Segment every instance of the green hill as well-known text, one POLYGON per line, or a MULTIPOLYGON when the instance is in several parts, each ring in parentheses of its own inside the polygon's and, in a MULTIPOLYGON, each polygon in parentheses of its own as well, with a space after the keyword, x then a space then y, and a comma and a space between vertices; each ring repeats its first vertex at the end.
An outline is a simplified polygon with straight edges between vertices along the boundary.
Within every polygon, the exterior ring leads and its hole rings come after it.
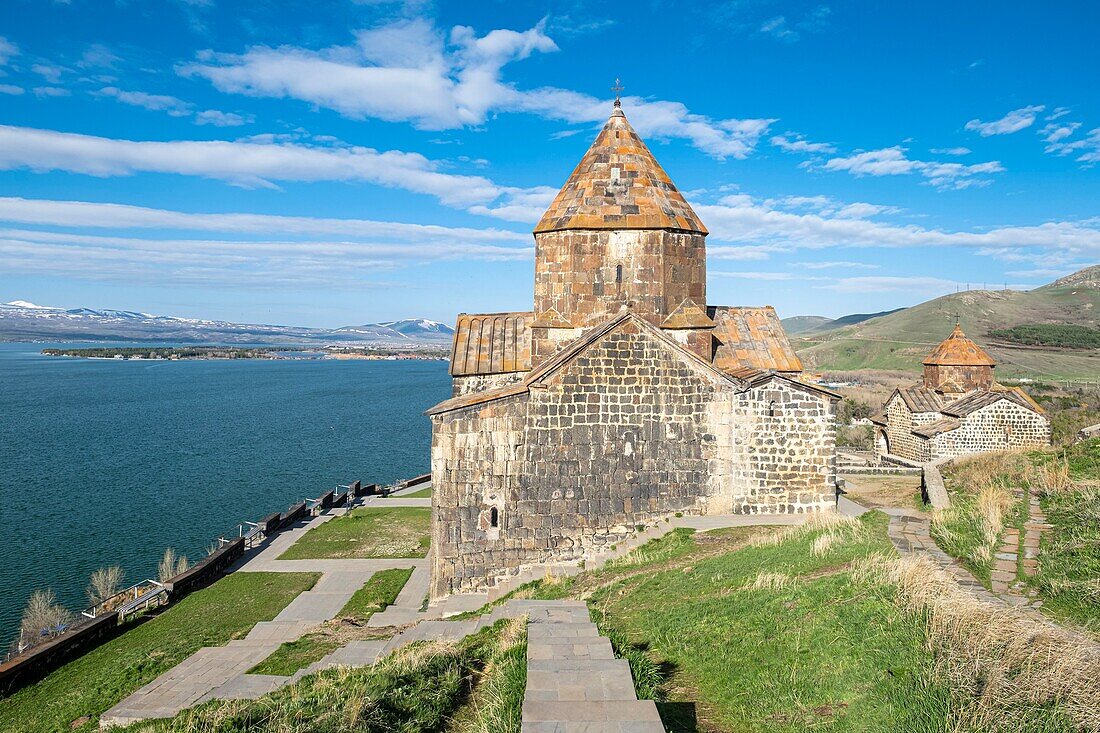
POLYGON ((797 316, 785 318, 781 320, 782 325, 786 333, 791 336, 824 330, 828 328, 834 321, 834 319, 822 316, 808 315, 810 316, 797 316))
POLYGON ((997 362, 1000 377, 1039 377, 1073 379, 1100 379, 1100 348, 1070 348, 1024 344, 991 335, 991 331, 1046 324, 1074 325, 1094 329, 1100 326, 1100 266, 1092 266, 1032 291, 969 291, 945 296, 849 326, 793 336, 792 341, 808 370, 837 371, 869 369, 919 370, 924 356, 951 331, 957 313, 964 332, 988 350, 997 362))

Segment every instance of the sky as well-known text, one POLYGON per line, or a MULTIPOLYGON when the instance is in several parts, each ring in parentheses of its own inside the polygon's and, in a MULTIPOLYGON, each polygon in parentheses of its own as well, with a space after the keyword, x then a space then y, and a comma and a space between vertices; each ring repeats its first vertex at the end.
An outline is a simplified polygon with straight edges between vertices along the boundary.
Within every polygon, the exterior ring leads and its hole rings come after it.
POLYGON ((132 310, 188 317, 328 328, 418 316, 452 323, 457 312, 528 310, 532 300, 534 224, 606 121, 619 77, 625 114, 708 227, 708 301, 718 305, 774 305, 781 315, 841 315, 907 306, 967 287, 1030 289, 1100 260, 1100 95, 1098 91, 1100 5, 1090 2, 714 2, 451 2, 188 0, 5 0, 0 8, 0 301, 132 310))

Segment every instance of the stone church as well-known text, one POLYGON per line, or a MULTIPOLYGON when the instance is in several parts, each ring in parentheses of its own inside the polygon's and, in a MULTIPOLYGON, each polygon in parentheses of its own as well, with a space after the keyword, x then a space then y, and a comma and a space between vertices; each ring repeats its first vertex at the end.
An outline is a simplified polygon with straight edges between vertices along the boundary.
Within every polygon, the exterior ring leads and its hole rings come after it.
POLYGON ((802 368, 772 307, 707 306, 705 226, 633 129, 616 101, 612 115, 535 228, 534 307, 532 311, 458 316, 451 363, 455 396, 429 410, 433 429, 431 460, 433 480, 431 566, 431 597, 486 589, 529 565, 582 561, 643 527, 680 514, 797 513, 818 511, 833 504, 835 495, 835 394, 799 379, 802 368))
POLYGON ((895 456, 918 463, 982 452, 1048 446, 1051 434, 1050 423, 1043 410, 1020 387, 1006 387, 997 383, 994 377, 995 361, 956 324, 950 336, 938 345, 923 361, 923 382, 897 390, 887 399, 881 412, 871 418, 876 434, 876 451, 880 457, 895 456))

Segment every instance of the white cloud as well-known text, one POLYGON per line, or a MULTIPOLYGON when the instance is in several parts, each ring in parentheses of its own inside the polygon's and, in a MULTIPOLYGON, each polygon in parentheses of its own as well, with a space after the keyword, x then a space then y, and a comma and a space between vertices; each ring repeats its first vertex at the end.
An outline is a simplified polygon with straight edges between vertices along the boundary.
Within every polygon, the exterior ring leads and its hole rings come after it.
POLYGON ((4 94, 13 95, 20 95, 24 94, 24 89, 20 87, 14 85, 6 84, 0 84, 0 93, 4 94))
POLYGON ((482 205, 470 207, 471 213, 492 216, 507 221, 527 223, 537 222, 546 211, 559 190, 545 185, 528 189, 504 189, 504 201, 497 204, 489 206, 482 205))
POLYGON ((32 89, 35 95, 41 98, 56 97, 66 97, 71 95, 71 93, 68 89, 57 87, 40 86, 32 89))
POLYGON ((997 161, 968 165, 958 163, 914 160, 907 157, 905 147, 896 146, 878 150, 858 152, 846 157, 831 158, 821 166, 824 170, 837 171, 846 171, 856 176, 873 176, 918 174, 927 179, 927 183, 941 189, 960 189, 976 186, 988 185, 992 180, 982 176, 1005 171, 1004 167, 997 161))
POLYGON ((825 279, 823 278, 807 277, 797 276, 791 273, 783 272, 739 271, 711 271, 707 273, 709 277, 718 277, 767 281, 781 281, 813 279, 825 279))
POLYGON ((977 132, 984 137, 1014 133, 1029 127, 1035 122, 1037 114, 1046 108, 1042 105, 1033 105, 1011 111, 1001 118, 995 121, 983 122, 979 119, 973 119, 966 123, 965 129, 977 132))
POLYGON ((785 152, 794 153, 824 153, 829 154, 837 152, 835 146, 828 143, 816 143, 805 140, 802 135, 789 132, 781 136, 773 136, 770 140, 771 144, 781 149, 785 152))
POLYGON ((196 113, 195 118, 195 123, 201 125, 211 125, 222 127, 240 126, 252 122, 252 116, 245 117, 239 114, 210 109, 196 113))
POLYGON ((0 36, 0 66, 7 65, 9 61, 20 53, 18 46, 6 38, 7 37, 0 36))
POLYGON ((148 110, 166 112, 169 116, 178 117, 191 115, 191 104, 172 96, 152 94, 139 91, 127 91, 114 87, 105 87, 94 93, 100 96, 113 98, 124 104, 140 107, 148 110))
POLYGON ((61 170, 104 177, 131 175, 137 173, 164 173, 204 177, 252 187, 272 186, 274 181, 361 181, 435 196, 448 206, 487 205, 509 191, 483 177, 440 173, 438 163, 418 154, 394 150, 382 152, 366 147, 327 147, 298 144, 267 144, 221 141, 135 141, 0 125, 0 169, 29 168, 36 171, 61 170))
POLYGON ((40 63, 32 64, 31 71, 43 77, 48 83, 56 85, 60 83, 62 73, 65 71, 62 67, 40 63))
POLYGON ((1044 117, 1044 120, 1050 122, 1058 119, 1071 113, 1071 109, 1067 107, 1057 107, 1048 115, 1044 117))
POLYGON ((880 269, 879 265, 850 261, 817 261, 813 262, 806 262, 792 263, 797 267, 814 270, 841 268, 846 269, 880 269))
POLYGON ((530 234, 492 228, 486 229, 413 224, 372 220, 304 217, 237 213, 191 213, 119 204, 0 197, 0 221, 30 225, 69 228, 158 229, 246 234, 275 234, 279 236, 337 236, 382 239, 416 242, 437 239, 470 242, 530 242, 530 234))
POLYGON ((941 148, 934 148, 930 150, 931 153, 936 154, 958 156, 962 156, 969 155, 972 151, 968 148, 959 146, 961 147, 941 148))
POLYGON ((102 68, 110 69, 115 67, 118 62, 123 59, 113 53, 109 47, 101 43, 93 43, 86 48, 76 66, 87 69, 102 68))
POLYGON ((942 278, 928 277, 896 276, 858 276, 840 279, 830 284, 818 287, 837 292, 853 294, 886 293, 920 293, 926 295, 942 295, 954 292, 966 284, 942 278))
MULTIPOLYGON (((1036 225, 991 227, 983 231, 953 231, 858 218, 841 218, 815 213, 796 213, 779 209, 770 203, 742 195, 721 198, 717 204, 695 204, 694 208, 711 231, 710 241, 753 247, 774 247, 781 251, 840 247, 905 248, 956 247, 978 250, 982 254, 1001 249, 1013 251, 1044 252, 1093 261, 1100 259, 1100 222, 1048 222, 1036 225)), ((708 244, 708 252, 716 249, 708 244)))
POLYGON ((240 287, 266 287, 307 284, 329 286, 359 284, 379 271, 443 260, 486 261, 527 261, 533 256, 529 235, 495 229, 458 228, 379 221, 244 214, 199 214, 114 204, 0 198, 0 221, 58 228, 76 228, 79 233, 0 228, 0 265, 4 272, 61 275, 79 278, 176 285, 225 283, 240 287), (117 230, 209 231, 229 234, 231 238, 193 238, 102 235, 84 233, 95 228, 117 230))
MULTIPOLYGON (((177 67, 181 74, 206 78, 222 91, 256 96, 299 99, 355 119, 369 117, 390 121, 409 121, 421 129, 448 129, 480 125, 494 112, 523 112, 574 124, 604 122, 610 111, 608 100, 554 87, 520 90, 502 79, 504 66, 534 54, 558 50, 542 23, 524 32, 498 29, 479 37, 469 27, 457 26, 446 34, 425 19, 403 20, 357 33, 355 45, 313 50, 292 46, 249 48, 243 55, 202 52, 197 61, 177 67)), ((622 101, 638 133, 649 138, 681 138, 714 157, 747 158, 774 119, 713 119, 692 112, 681 103, 628 97, 622 101)))
POLYGON ((784 16, 777 16, 763 22, 758 30, 762 33, 768 35, 780 40, 791 42, 799 40, 800 34, 790 28, 784 16))

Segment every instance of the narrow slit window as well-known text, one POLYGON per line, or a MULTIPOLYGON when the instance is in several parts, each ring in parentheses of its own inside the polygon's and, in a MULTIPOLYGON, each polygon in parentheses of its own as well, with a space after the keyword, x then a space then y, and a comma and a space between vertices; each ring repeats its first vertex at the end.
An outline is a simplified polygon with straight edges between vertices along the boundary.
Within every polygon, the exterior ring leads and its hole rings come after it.
POLYGON ((616 265, 616 269, 615 280, 616 283, 622 283, 623 279, 623 266, 620 264, 616 265))
POLYGON ((769 402, 767 410, 767 417, 775 417, 777 409, 777 404, 774 400, 769 402))
POLYGON ((499 513, 497 508, 493 507, 490 512, 490 526, 494 528, 499 527, 499 513))

